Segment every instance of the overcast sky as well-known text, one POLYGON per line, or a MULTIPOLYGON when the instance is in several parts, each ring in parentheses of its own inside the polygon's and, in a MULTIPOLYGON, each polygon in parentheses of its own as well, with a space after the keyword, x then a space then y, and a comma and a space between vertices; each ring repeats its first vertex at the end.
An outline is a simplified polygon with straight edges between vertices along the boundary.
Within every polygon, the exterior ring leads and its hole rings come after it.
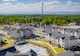
POLYGON ((41 9, 42 5, 41 5, 43 1, 44 3, 44 13, 48 13, 57 12, 72 12, 73 13, 80 12, 80 0, 0 0, 0 14, 12 14, 16 13, 14 14, 21 13, 19 14, 24 13, 33 13, 31 14, 38 13, 36 14, 41 13, 41 9))

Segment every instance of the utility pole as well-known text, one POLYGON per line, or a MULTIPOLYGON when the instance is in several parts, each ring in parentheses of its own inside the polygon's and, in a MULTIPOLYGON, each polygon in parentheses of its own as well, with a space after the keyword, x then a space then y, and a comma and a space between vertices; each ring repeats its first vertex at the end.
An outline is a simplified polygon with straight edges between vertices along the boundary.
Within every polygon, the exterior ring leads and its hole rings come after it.
POLYGON ((42 20, 43 18, 43 11, 44 3, 42 1, 42 20))
POLYGON ((44 3, 42 2, 41 12, 41 16, 40 25, 41 28, 41 23, 43 19, 43 11, 44 3))
POLYGON ((42 34, 41 24, 42 26, 43 15, 43 11, 44 3, 42 2, 41 12, 41 16, 40 25, 41 32, 42 34))

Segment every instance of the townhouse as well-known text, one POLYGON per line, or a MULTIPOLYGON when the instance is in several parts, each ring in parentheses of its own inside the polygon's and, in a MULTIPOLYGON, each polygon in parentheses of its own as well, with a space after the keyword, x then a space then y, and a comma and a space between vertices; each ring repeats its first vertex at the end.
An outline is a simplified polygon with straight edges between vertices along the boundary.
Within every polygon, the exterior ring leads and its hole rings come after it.
POLYGON ((76 29, 70 28, 63 28, 59 31, 63 34, 65 34, 69 36, 74 36, 76 38, 80 38, 80 29, 76 29))
POLYGON ((49 26, 45 26, 43 29, 47 37, 45 38, 52 43, 53 43, 59 46, 60 47, 68 49, 73 46, 79 45, 77 44, 79 43, 78 40, 73 36, 68 35, 70 36, 66 35, 68 34, 63 34, 54 30, 52 26, 48 25, 49 26))
POLYGON ((8 32, 8 36, 9 35, 12 37, 19 38, 32 36, 33 34, 33 29, 29 28, 24 28, 18 29, 14 28, 12 29, 8 32))
POLYGON ((51 37, 47 39, 51 40, 51 42, 59 46, 60 47, 65 48, 69 48, 73 46, 78 45, 78 42, 75 37, 71 36, 67 36, 66 34, 62 34, 58 32, 55 32, 55 31, 50 35, 48 35, 48 37, 51 37))
POLYGON ((57 56, 80 56, 80 53, 75 53, 71 51, 68 51, 68 52, 60 54, 55 55, 57 56))
POLYGON ((42 27, 43 31, 45 31, 47 33, 52 33, 54 31, 61 32, 59 33, 65 34, 69 36, 74 36, 74 37, 79 39, 80 37, 80 29, 68 28, 63 28, 56 26, 52 27, 51 25, 46 25, 42 27))

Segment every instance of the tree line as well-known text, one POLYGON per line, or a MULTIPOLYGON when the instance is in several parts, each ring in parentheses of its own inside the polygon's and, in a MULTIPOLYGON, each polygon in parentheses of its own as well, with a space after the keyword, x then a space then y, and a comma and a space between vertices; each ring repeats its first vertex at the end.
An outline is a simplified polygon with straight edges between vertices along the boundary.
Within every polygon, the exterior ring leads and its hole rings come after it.
POLYGON ((7 24, 17 23, 15 22, 20 23, 30 23, 41 22, 43 24, 41 25, 48 24, 52 24, 59 25, 63 25, 73 22, 78 23, 76 24, 80 25, 80 15, 43 15, 43 17, 40 15, 35 16, 37 15, 30 15, 32 16, 28 15, 16 15, 12 16, 8 15, 0 15, 0 23, 7 24))

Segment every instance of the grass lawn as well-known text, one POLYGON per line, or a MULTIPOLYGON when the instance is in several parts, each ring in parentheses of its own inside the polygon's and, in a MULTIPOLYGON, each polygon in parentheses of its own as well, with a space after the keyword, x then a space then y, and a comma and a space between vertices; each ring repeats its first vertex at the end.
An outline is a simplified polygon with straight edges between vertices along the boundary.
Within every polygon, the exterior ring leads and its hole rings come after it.
MULTIPOLYGON (((67 51, 54 45, 55 44, 50 44, 54 47, 56 48, 54 48, 57 53, 60 54, 66 52, 67 52, 67 51)), ((45 42, 46 42, 46 39, 44 38, 43 38, 38 41, 45 42)))
POLYGON ((45 42, 46 42, 46 38, 43 38, 38 41, 45 42))
POLYGON ((67 51, 61 48, 55 47, 57 48, 54 48, 57 53, 59 54, 67 52, 67 51))
POLYGON ((0 29, 3 29, 5 27, 1 26, 0 25, 0 29))
POLYGON ((10 43, 5 45, 4 44, 3 48, 8 48, 14 45, 12 44, 14 43, 10 43))
POLYGON ((0 47, 1 48, 2 48, 1 44, 0 47))

